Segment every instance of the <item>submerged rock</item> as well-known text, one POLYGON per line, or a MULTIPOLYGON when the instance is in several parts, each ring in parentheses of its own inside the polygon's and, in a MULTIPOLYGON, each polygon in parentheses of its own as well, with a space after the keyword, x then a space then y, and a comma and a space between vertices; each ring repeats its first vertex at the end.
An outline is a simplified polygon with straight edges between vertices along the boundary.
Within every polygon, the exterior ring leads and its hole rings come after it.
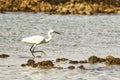
POLYGON ((80 69, 87 69, 82 65, 81 65, 77 67, 80 69))
POLYGON ((26 67, 28 65, 26 64, 21 64, 22 67, 26 67))
POLYGON ((53 68, 62 69, 64 68, 60 66, 56 66, 53 68))
POLYGON ((75 69, 75 66, 68 66, 68 69, 75 69))
POLYGON ((88 61, 86 60, 82 61, 79 61, 79 63, 83 64, 84 63, 88 63, 88 61))
POLYGON ((66 58, 58 58, 57 57, 56 62, 61 62, 62 61, 63 62, 69 60, 66 58))
POLYGON ((10 56, 7 54, 0 54, 0 58, 6 58, 10 56))
POLYGON ((68 63, 74 64, 78 64, 80 62, 78 61, 72 61, 72 60, 68 63))

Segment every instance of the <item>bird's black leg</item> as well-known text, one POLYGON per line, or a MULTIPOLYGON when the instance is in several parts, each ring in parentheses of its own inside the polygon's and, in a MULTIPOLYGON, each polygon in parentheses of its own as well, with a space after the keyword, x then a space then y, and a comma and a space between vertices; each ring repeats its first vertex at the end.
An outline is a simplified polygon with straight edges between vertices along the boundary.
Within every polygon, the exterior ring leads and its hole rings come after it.
POLYGON ((35 57, 34 53, 38 52, 42 52, 45 56, 47 54, 43 51, 35 51, 35 46, 36 48, 37 44, 33 44, 30 49, 31 52, 34 58, 32 59, 36 58, 35 57))
POLYGON ((32 45, 30 49, 31 53, 34 51, 32 49, 34 45, 32 45))
POLYGON ((33 44, 33 49, 32 50, 34 54, 36 52, 34 51, 36 46, 37 46, 36 43, 34 46, 33 44))
POLYGON ((34 49, 34 45, 32 45, 30 49, 31 52, 34 58, 35 58, 34 53, 33 55, 34 52, 33 47, 34 49))

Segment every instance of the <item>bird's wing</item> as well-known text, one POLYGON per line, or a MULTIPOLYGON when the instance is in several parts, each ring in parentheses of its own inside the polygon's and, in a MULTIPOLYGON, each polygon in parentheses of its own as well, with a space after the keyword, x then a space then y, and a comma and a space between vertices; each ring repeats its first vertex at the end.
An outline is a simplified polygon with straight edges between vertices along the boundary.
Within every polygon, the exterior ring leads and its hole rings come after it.
POLYGON ((39 44, 45 40, 46 39, 42 36, 30 36, 32 37, 23 38, 22 41, 23 42, 34 44, 39 44))

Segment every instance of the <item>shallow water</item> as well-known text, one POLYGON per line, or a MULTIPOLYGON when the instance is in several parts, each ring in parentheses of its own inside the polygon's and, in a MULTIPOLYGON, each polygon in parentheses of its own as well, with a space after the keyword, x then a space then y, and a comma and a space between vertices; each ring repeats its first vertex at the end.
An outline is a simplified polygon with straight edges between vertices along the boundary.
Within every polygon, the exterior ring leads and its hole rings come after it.
MULTIPOLYGON (((96 64, 92 65, 88 64, 83 64, 88 70, 81 70, 77 68, 73 70, 68 70, 67 67, 72 64, 69 64, 64 62, 62 63, 56 63, 54 59, 64 57, 73 60, 84 60, 93 55, 104 58, 109 55, 115 56, 120 58, 120 15, 104 15, 102 14, 90 16, 82 15, 51 15, 40 13, 35 14, 33 13, 13 13, 9 12, 6 14, 0 14, 0 54, 4 53, 10 55, 10 57, 5 59, 0 59, 0 80, 120 80, 120 66, 107 66, 104 64, 96 64), (21 42, 21 38, 36 35, 41 35, 46 36, 47 32, 50 29, 54 29, 57 31, 61 32, 61 35, 53 34, 53 38, 49 43, 40 45, 36 47, 36 50, 44 50, 47 54, 47 56, 45 56, 39 53, 34 54, 37 55, 35 56, 40 55, 43 57, 41 58, 36 58, 36 61, 45 60, 54 60, 55 65, 58 66, 62 66, 66 69, 57 70, 59 69, 50 69, 44 70, 35 68, 27 67, 24 68, 20 66, 22 63, 26 63, 26 61, 32 57, 31 53, 29 52, 30 44, 25 44, 21 42)), ((82 65, 80 64, 76 65, 73 66, 75 66, 82 65)))

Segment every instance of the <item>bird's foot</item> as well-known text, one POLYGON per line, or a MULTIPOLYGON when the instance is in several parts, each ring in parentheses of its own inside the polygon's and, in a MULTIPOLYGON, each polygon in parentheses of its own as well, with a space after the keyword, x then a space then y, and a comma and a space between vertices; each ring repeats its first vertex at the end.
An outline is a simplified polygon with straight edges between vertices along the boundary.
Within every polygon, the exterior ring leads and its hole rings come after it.
POLYGON ((46 56, 48 55, 43 51, 39 51, 41 52, 46 56))
POLYGON ((33 58, 34 61, 35 57, 35 56, 32 52, 33 58))
POLYGON ((34 53, 37 52, 41 52, 46 56, 48 55, 43 51, 34 51, 34 53))

